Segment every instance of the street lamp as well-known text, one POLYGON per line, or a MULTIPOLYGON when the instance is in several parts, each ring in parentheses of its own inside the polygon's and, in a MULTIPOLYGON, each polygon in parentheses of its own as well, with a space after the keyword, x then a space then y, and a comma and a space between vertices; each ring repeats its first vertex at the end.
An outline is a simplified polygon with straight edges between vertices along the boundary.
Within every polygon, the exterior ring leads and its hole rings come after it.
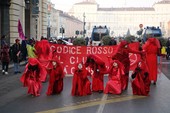
POLYGON ((47 33, 47 38, 50 38, 51 36, 51 29, 50 25, 51 25, 50 21, 51 11, 51 3, 49 1, 48 6, 48 20, 47 33))
POLYGON ((64 32, 65 34, 65 30, 63 26, 61 26, 60 31, 61 34, 62 32, 62 39, 63 37, 64 32))
POLYGON ((30 0, 25 0, 25 7, 26 9, 30 9, 30 0))
POLYGON ((85 28, 85 23, 86 25, 85 18, 85 13, 83 13, 83 37, 85 38, 86 31, 85 28))
POLYGON ((25 0, 25 3, 28 4, 30 3, 30 0, 25 0))

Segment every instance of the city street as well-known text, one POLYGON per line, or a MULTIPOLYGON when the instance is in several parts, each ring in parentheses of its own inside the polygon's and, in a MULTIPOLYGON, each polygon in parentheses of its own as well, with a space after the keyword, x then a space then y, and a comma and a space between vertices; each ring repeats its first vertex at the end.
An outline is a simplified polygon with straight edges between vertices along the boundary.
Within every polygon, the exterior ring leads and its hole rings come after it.
MULTIPOLYGON (((64 88, 62 93, 58 95, 46 96, 47 86, 48 86, 48 82, 43 83, 43 86, 40 97, 33 97, 27 94, 27 88, 23 87, 20 81, 21 74, 14 75, 11 67, 8 75, 4 75, 0 74, 0 113, 62 113, 118 113, 169 113, 170 107, 169 109, 170 103, 170 76, 170 61, 168 61, 163 58, 162 63, 159 64, 159 72, 157 84, 156 86, 152 84, 151 87, 150 96, 147 97, 143 96, 133 96, 132 93, 130 81, 129 80, 129 85, 128 90, 123 92, 121 95, 114 95, 108 94, 108 95, 101 93, 93 93, 91 95, 80 97, 75 96, 75 97, 71 96, 72 76, 67 75, 64 80, 64 88)), ((24 71, 24 66, 21 66, 21 70, 24 71)), ((105 84, 107 80, 107 76, 105 76, 105 84)))
MULTIPOLYGON (((93 0, 23 0, 1 0, 0 5, 0 91, 0 113, 170 113, 170 60, 166 60, 166 58, 159 59, 158 66, 158 78, 156 84, 157 85, 151 84, 149 96, 143 96, 133 95, 131 84, 131 78, 132 70, 130 73, 129 78, 129 82, 127 90, 123 91, 121 95, 117 95, 94 92, 90 95, 84 96, 71 96, 73 72, 76 68, 75 66, 79 61, 88 64, 90 68, 92 63, 96 62, 93 67, 95 72, 101 72, 100 68, 109 68, 110 64, 114 66, 120 66, 121 71, 117 71, 119 75, 118 79, 122 80, 119 87, 123 88, 124 82, 129 75, 121 76, 123 69, 125 74, 127 74, 130 62, 131 70, 142 57, 153 62, 147 62, 150 70, 156 70, 156 59, 155 54, 159 54, 158 50, 161 50, 162 55, 167 54, 169 57, 170 39, 170 0, 111 0, 109 1, 93 0), (14 62, 17 63, 27 58, 26 57, 30 58, 36 58, 44 65, 48 66, 47 69, 51 71, 51 66, 57 69, 58 63, 59 61, 64 68, 64 72, 69 74, 65 74, 63 91, 60 94, 48 96, 46 94, 48 87, 49 76, 47 76, 47 80, 42 83, 42 88, 39 96, 39 91, 34 91, 38 97, 27 94, 27 87, 23 87, 20 79, 25 69, 26 61, 20 63, 20 70, 16 70, 18 66, 15 63, 15 74, 14 71, 14 62), (112 59, 120 61, 124 66, 115 63, 111 64, 112 59), (10 61, 9 70, 2 69, 2 66, 8 65, 10 61), (51 65, 47 65, 50 59, 51 65), (6 74, 5 76, 2 72, 6 74)), ((34 76, 35 72, 30 72, 30 77, 33 81, 29 80, 28 85, 36 87, 30 88, 32 93, 33 88, 39 90, 40 83, 37 79, 39 78, 34 76)), ((33 64, 27 68, 39 71, 36 61, 33 60, 33 64)), ((104 77, 104 88, 108 80, 108 76, 107 73, 104 77)), ((103 86, 97 80, 98 86, 103 86)), ((88 80, 92 81, 90 76, 88 80)), ((42 75, 40 78, 44 80, 42 75)), ((59 78, 55 76, 55 80, 59 78)), ((80 64, 78 68, 82 67, 80 64)))

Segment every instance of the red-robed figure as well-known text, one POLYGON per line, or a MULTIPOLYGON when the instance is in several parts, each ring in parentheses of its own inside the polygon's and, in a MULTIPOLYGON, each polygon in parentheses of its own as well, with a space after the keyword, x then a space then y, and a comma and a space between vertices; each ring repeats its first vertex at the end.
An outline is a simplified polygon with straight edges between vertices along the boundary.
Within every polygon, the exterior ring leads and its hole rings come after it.
MULTIPOLYGON (((133 50, 129 47, 129 43, 126 41, 122 41, 118 46, 118 47, 116 51, 113 55, 112 58, 113 60, 117 60, 121 62, 124 66, 125 67, 124 70, 125 74, 123 75, 122 76, 122 81, 121 79, 122 83, 122 90, 126 90, 128 86, 129 74, 130 66, 130 62, 129 53, 133 53, 138 54, 143 53, 138 51, 138 50, 133 49, 133 50)), ((136 43, 136 46, 138 46, 134 48, 139 48, 139 44, 136 43)))
POLYGON ((92 78, 92 91, 99 92, 99 93, 103 92, 104 88, 104 83, 103 78, 104 80, 104 74, 105 74, 107 70, 105 65, 105 61, 104 63, 103 61, 99 56, 95 55, 89 55, 88 57, 87 55, 86 67, 90 67, 93 71, 92 78))
POLYGON ((158 39, 154 38, 149 38, 143 46, 143 49, 146 53, 146 62, 148 66, 149 72, 149 77, 150 81, 153 81, 154 83, 154 85, 156 85, 157 77, 158 70, 157 69, 157 55, 158 55, 160 51, 159 52, 160 46, 160 44, 158 39))
POLYGON ((52 95, 61 93, 63 89, 63 83, 64 73, 63 68, 59 61, 58 61, 57 57, 54 57, 49 63, 49 65, 47 66, 49 77, 49 82, 48 89, 46 93, 48 95, 52 95))
POLYGON ((51 55, 53 54, 51 48, 51 47, 47 39, 43 39, 41 40, 36 42, 35 44, 36 54, 38 58, 38 59, 42 64, 43 66, 47 68, 47 67, 49 64, 49 60, 51 60, 53 56, 51 55))
POLYGON ((149 79, 148 67, 147 66, 145 62, 141 60, 141 62, 140 60, 136 68, 131 77, 132 77, 132 83, 131 81, 132 85, 132 90, 134 95, 141 95, 148 96, 148 95, 150 91, 150 83, 151 83, 149 79))
POLYGON ((26 66, 25 71, 21 77, 20 79, 23 84, 24 87, 28 87, 28 94, 30 94, 34 96, 38 96, 40 95, 40 91, 42 87, 41 83, 44 81, 45 81, 46 75, 47 74, 46 70, 39 62, 36 58, 29 58, 28 60, 28 64, 26 66))
POLYGON ((121 78, 123 74, 124 76, 124 68, 123 64, 119 61, 117 60, 113 60, 113 61, 110 65, 108 72, 109 76, 108 74, 108 83, 107 81, 104 93, 109 94, 107 93, 116 94, 121 94, 122 92, 122 87, 121 78))
POLYGON ((90 86, 91 84, 87 76, 88 76, 88 71, 86 69, 85 65, 81 62, 82 63, 78 63, 75 67, 75 69, 72 81, 72 90, 71 92, 72 96, 82 96, 89 95, 91 94, 91 90, 90 86))

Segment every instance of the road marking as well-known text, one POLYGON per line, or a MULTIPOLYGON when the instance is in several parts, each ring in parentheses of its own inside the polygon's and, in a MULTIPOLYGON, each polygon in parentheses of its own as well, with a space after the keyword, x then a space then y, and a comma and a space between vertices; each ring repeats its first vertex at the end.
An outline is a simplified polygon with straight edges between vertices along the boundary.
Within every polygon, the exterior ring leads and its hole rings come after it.
MULTIPOLYGON (((105 107, 105 103, 101 104, 103 103, 101 103, 96 113, 103 113, 104 107, 105 107)), ((108 96, 107 94, 104 94, 101 100, 102 101, 106 101, 108 96)))
POLYGON ((39 112, 35 112, 38 113, 57 113, 69 111, 75 110, 79 109, 84 108, 95 106, 102 104, 114 103, 119 102, 131 100, 143 98, 147 97, 145 96, 139 96, 135 95, 131 95, 129 96, 117 98, 106 100, 100 100, 98 101, 85 103, 77 105, 69 106, 64 107, 60 108, 53 109, 39 112))

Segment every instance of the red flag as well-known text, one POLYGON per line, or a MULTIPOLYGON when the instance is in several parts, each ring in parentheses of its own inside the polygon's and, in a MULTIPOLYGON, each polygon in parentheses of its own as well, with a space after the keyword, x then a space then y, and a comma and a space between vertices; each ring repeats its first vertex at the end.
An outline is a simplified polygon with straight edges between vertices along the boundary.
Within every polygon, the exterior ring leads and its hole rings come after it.
POLYGON ((18 20, 18 30, 19 36, 23 41, 25 38, 25 36, 23 32, 22 26, 20 20, 18 20))

